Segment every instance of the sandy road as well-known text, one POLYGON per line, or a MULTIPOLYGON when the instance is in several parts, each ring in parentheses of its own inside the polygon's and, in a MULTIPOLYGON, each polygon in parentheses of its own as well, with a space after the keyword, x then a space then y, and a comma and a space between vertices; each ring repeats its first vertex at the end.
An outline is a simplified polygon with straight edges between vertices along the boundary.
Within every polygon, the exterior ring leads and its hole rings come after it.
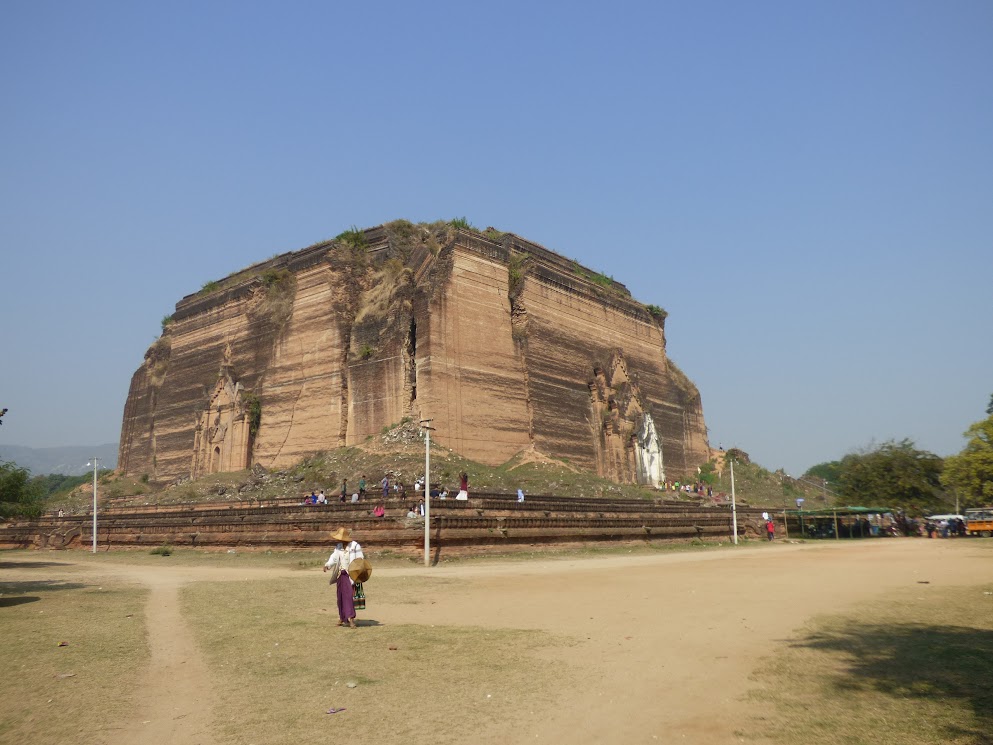
POLYGON ((384 621, 508 626, 543 629, 577 638, 581 643, 556 653, 586 672, 581 685, 569 691, 566 704, 551 712, 537 712, 508 739, 505 731, 490 732, 489 742, 600 743, 674 742, 716 744, 739 742, 738 732, 760 715, 747 700, 751 674, 813 615, 838 612, 897 587, 916 587, 925 603, 928 590, 942 586, 987 583, 993 575, 993 553, 971 547, 968 542, 906 539, 851 543, 783 544, 736 550, 491 566, 433 570, 439 575, 459 576, 470 582, 467 593, 438 598, 432 606, 404 606, 379 614, 384 621))
MULTIPOLYGON (((473 735, 473 742, 616 743, 679 742, 721 745, 741 741, 737 734, 757 713, 747 701, 751 673, 813 615, 842 611, 871 597, 900 587, 917 587, 924 602, 930 588, 988 582, 993 574, 993 552, 962 541, 896 539, 853 543, 779 544, 734 550, 473 564, 452 567, 377 569, 380 576, 437 576, 459 580, 426 604, 392 604, 389 597, 377 597, 376 619, 380 624, 409 623, 544 629, 577 641, 552 653, 578 673, 580 684, 571 686, 563 704, 553 711, 523 712, 516 719, 513 733, 498 729, 473 735)), ((92 571, 147 585, 151 590, 146 609, 152 657, 133 717, 116 729, 115 745, 142 743, 211 745, 212 697, 208 671, 179 608, 179 590, 186 582, 301 576, 301 571, 288 569, 172 567, 100 563, 92 571)))

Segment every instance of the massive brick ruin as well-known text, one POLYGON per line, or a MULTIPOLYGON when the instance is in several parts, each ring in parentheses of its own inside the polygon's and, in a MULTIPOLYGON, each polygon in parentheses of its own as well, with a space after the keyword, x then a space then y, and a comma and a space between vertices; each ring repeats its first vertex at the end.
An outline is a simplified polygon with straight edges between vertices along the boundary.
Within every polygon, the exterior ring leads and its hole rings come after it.
POLYGON ((183 299, 133 376, 123 418, 118 467, 126 474, 160 482, 252 466, 285 467, 312 453, 362 442, 406 417, 433 420, 433 440, 477 461, 496 466, 528 447, 620 482, 656 484, 661 478, 689 478, 709 456, 700 395, 694 386, 666 357, 663 311, 634 301, 620 284, 515 235, 397 221, 282 255, 248 268, 183 299))

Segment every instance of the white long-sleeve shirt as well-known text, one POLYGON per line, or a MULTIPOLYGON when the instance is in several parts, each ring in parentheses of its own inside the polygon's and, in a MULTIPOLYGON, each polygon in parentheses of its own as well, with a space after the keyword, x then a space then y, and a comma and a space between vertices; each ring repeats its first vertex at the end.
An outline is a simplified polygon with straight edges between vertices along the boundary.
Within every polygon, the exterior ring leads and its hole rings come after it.
POLYGON ((361 546, 356 541, 351 541, 346 545, 338 543, 325 564, 325 568, 332 569, 336 562, 340 562, 341 569, 346 572, 352 561, 358 558, 364 558, 361 546))

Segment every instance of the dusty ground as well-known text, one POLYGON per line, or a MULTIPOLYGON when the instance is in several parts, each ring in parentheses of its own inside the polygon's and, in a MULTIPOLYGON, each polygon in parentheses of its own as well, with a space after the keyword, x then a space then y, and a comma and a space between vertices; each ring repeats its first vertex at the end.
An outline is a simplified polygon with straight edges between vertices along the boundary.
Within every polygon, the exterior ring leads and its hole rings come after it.
MULTIPOLYGON (((778 543, 734 550, 478 564, 453 567, 377 569, 380 575, 424 575, 459 578, 457 590, 432 598, 434 603, 406 605, 376 602, 374 616, 379 624, 414 623, 545 629, 575 639, 577 643, 555 649, 554 655, 585 672, 583 686, 569 693, 557 710, 530 712, 516 731, 482 736, 487 742, 601 743, 677 742, 712 744, 739 742, 742 728, 755 733, 754 717, 761 715, 748 700, 751 673, 813 615, 843 611, 896 588, 916 586, 924 603, 930 588, 983 583, 990 577, 990 552, 967 540, 888 539, 875 541, 804 544, 778 543)), ((146 611, 153 656, 139 700, 145 702, 120 729, 118 743, 210 744, 211 696, 204 662, 178 609, 178 588, 192 580, 241 580, 258 577, 301 576, 300 571, 250 568, 228 569, 102 564, 92 570, 144 583, 152 590, 146 611)))

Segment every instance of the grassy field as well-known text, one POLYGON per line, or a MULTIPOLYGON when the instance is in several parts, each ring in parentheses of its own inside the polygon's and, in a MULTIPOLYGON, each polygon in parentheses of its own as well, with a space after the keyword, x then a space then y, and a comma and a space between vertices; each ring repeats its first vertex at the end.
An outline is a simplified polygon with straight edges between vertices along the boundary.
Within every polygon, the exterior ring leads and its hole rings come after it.
MULTIPOLYGON (((102 742, 108 723, 121 721, 133 705, 136 681, 149 656, 143 620, 146 591, 133 586, 77 580, 61 566, 50 571, 57 578, 26 581, 0 580, 0 664, 4 673, 0 679, 0 743, 31 743, 102 742)), ((50 574, 42 560, 36 563, 41 575, 50 574)))
POLYGON ((763 686, 754 696, 762 721, 758 728, 740 733, 753 739, 763 734, 788 745, 806 745, 813 742, 829 745, 929 745, 933 743, 988 745, 993 742, 993 582, 985 586, 901 591, 853 614, 817 619, 791 639, 753 678, 763 686))
MULTIPOLYGON (((335 598, 326 584, 309 578, 248 583, 198 583, 183 592, 184 612, 191 620, 208 659, 218 699, 220 742, 285 744, 324 741, 343 727, 375 730, 375 742, 431 741, 432 733, 457 731, 452 722, 461 719, 481 729, 498 722, 505 707, 552 704, 564 670, 541 653, 567 641, 532 631, 406 625, 390 626, 366 625, 357 630, 336 628, 335 598), (345 708, 353 714, 340 722, 327 713, 330 708, 345 708)), ((446 591, 457 591, 455 582, 437 579, 377 579, 375 597, 389 597, 393 603, 418 604, 421 589, 447 584, 446 591)))

